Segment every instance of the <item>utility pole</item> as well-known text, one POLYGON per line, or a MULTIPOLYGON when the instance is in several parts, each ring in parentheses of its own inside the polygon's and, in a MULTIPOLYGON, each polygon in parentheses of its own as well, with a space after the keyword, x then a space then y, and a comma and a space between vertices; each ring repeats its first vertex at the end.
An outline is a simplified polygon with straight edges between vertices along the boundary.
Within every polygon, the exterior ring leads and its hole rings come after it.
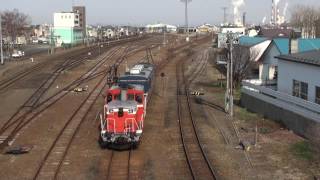
POLYGON ((189 41, 189 32, 188 17, 188 3, 192 1, 193 0, 182 0, 180 1, 185 3, 185 23, 187 34, 186 42, 187 41, 189 41))
MULTIPOLYGON (((230 95, 229 97, 230 92, 229 94, 230 90, 230 62, 229 64, 230 60, 229 62, 230 56, 230 52, 228 52, 227 57, 227 84, 225 96, 225 112, 228 113, 230 108, 229 104, 230 98, 229 99, 230 95)), ((229 51, 229 48, 228 49, 229 51)))
POLYGON ((228 51, 227 70, 227 88, 225 96, 225 111, 229 113, 232 118, 234 114, 233 95, 233 44, 234 39, 232 34, 228 34, 227 37, 228 51))
POLYGON ((165 48, 166 45, 166 28, 164 26, 163 31, 163 44, 165 48))
POLYGON ((230 106, 229 104, 230 108, 230 115, 232 118, 234 113, 233 106, 233 37, 231 41, 230 54, 230 96, 229 100, 230 106))
POLYGON ((3 50, 3 45, 2 30, 2 18, 0 13, 0 45, 1 43, 0 47, 1 51, 1 56, 0 54, 1 58, 1 65, 5 64, 4 63, 3 50))
POLYGON ((189 41, 189 32, 188 17, 188 0, 185 0, 185 21, 187 32, 187 41, 189 41))
POLYGON ((54 54, 54 49, 55 51, 54 47, 55 49, 55 42, 54 37, 53 26, 51 26, 51 31, 50 29, 51 33, 51 52, 49 53, 54 54))

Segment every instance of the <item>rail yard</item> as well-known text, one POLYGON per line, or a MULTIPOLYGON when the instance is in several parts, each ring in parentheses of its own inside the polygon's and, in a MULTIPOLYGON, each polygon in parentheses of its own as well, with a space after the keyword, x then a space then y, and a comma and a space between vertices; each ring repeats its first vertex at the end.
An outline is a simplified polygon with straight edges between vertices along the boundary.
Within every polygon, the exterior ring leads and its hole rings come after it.
MULTIPOLYGON (((13 67, 7 72, 2 72, 0 88, 0 97, 4 103, 1 109, 0 134, 1 139, 0 172, 1 179, 71 179, 130 179, 250 179, 274 177, 266 174, 273 172, 273 168, 280 168, 275 164, 270 162, 262 165, 261 152, 240 150, 235 148, 244 134, 239 127, 243 125, 224 114, 219 96, 209 95, 210 90, 220 94, 219 89, 213 88, 207 83, 214 83, 219 73, 212 69, 214 65, 212 58, 215 54, 210 46, 211 36, 192 37, 191 42, 185 42, 183 36, 175 35, 169 35, 167 44, 162 44, 162 35, 149 35, 110 43, 98 48, 94 45, 64 52, 47 58, 43 58, 37 62, 22 69, 13 67), (119 150, 112 148, 101 148, 99 141, 101 127, 101 117, 108 94, 106 93, 112 79, 126 72, 135 65, 147 61, 153 64, 156 69, 144 120, 143 131, 138 147, 119 150)), ((294 172, 284 170, 276 174, 280 179, 294 172)), ((293 176, 308 177, 302 168, 293 176)), ((288 165, 298 169, 300 165, 294 165, 288 156, 288 165)), ((293 141, 298 141, 297 137, 291 134, 293 141)))

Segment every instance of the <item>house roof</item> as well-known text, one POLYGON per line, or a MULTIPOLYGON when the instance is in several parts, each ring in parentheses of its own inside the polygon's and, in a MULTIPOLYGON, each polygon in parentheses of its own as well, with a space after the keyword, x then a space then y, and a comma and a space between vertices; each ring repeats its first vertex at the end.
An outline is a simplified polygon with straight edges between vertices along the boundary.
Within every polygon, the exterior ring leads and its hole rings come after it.
POLYGON ((273 40, 273 41, 279 50, 280 52, 280 54, 289 54, 289 39, 287 38, 276 38, 274 39, 273 40))
POLYGON ((251 46, 258 44, 266 40, 267 40, 267 38, 261 37, 252 37, 246 36, 243 36, 239 37, 239 43, 240 45, 251 46))
POLYGON ((251 47, 250 53, 253 55, 252 60, 254 60, 256 62, 260 60, 261 58, 265 53, 268 48, 272 42, 271 40, 268 40, 264 41, 251 47))
POLYGON ((312 50, 314 51, 309 51, 305 52, 292 54, 288 55, 282 55, 275 57, 278 58, 280 60, 284 60, 289 61, 301 63, 313 65, 320 66, 320 50, 312 50))
POLYGON ((299 38, 298 43, 299 52, 304 52, 314 50, 320 50, 320 39, 300 39, 299 38))
POLYGON ((291 30, 293 29, 261 29, 259 33, 259 37, 260 36, 268 38, 286 37, 286 38, 290 37, 290 34, 295 31, 291 30))

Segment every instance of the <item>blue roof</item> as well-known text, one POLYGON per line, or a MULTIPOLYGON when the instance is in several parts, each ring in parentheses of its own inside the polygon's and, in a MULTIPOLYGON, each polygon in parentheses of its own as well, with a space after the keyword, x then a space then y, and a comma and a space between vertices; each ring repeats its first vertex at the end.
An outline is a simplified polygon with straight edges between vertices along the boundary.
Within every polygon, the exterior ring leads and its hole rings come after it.
POLYGON ((289 54, 289 39, 287 38, 276 38, 272 40, 274 41, 274 42, 278 48, 280 52, 280 54, 289 54))
POLYGON ((298 40, 299 52, 304 52, 314 50, 320 50, 320 40, 319 38, 317 39, 300 39, 298 40))
POLYGON ((268 39, 267 38, 261 37, 253 37, 245 36, 241 36, 239 39, 239 44, 242 45, 250 46, 255 45, 264 41, 268 39))
MULTIPOLYGON (((305 52, 315 50, 320 50, 320 38, 316 38, 318 39, 298 39, 298 44, 299 52, 305 52)), ((261 37, 257 37, 241 36, 239 39, 239 41, 240 45, 251 46, 258 44, 268 39, 268 38, 261 37)), ((273 41, 278 48, 280 52, 280 54, 284 55, 285 54, 289 54, 289 38, 274 38, 273 41)))

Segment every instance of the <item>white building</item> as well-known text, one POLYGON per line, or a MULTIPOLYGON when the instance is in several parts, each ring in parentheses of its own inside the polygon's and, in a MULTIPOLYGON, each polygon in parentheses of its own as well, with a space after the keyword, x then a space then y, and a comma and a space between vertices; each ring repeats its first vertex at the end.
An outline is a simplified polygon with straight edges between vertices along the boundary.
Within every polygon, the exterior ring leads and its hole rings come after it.
POLYGON ((245 27, 231 26, 222 26, 221 29, 221 33, 227 34, 225 33, 239 34, 241 37, 241 35, 245 35, 246 31, 246 28, 245 27))
POLYGON ((177 32, 177 28, 176 26, 167 24, 160 23, 158 24, 150 24, 145 27, 147 33, 161 33, 165 30, 167 32, 177 32))
POLYGON ((48 38, 51 35, 50 28, 51 25, 47 24, 43 24, 36 26, 34 30, 33 29, 33 33, 37 38, 44 37, 48 38))
POLYGON ((217 28, 216 27, 211 25, 212 24, 204 24, 198 27, 197 28, 200 33, 205 33, 216 32, 217 28))
POLYGON ((240 37, 245 35, 245 31, 246 31, 245 27, 229 26, 224 26, 220 27, 220 33, 218 33, 218 48, 227 48, 227 44, 226 44, 228 37, 226 36, 230 35, 233 36, 234 39, 238 39, 240 37))
POLYGON ((83 30, 80 26, 79 15, 78 13, 70 12, 63 12, 59 13, 54 13, 54 34, 57 39, 57 46, 61 46, 62 44, 69 45, 73 45, 78 44, 83 42, 83 30))
POLYGON ((62 12, 60 13, 54 13, 54 27, 62 27, 71 28, 78 27, 80 26, 79 21, 79 15, 78 13, 70 12, 62 12))
POLYGON ((307 52, 288 55, 283 55, 276 57, 279 59, 278 64, 278 91, 290 95, 301 98, 308 101, 315 103, 320 104, 320 50, 310 51, 307 52))
POLYGON ((319 133, 320 127, 320 50, 319 49, 314 51, 310 51, 286 55, 280 55, 276 57, 278 60, 278 73, 276 86, 265 85, 256 80, 244 80, 242 83, 242 96, 241 101, 245 107, 254 112, 258 112, 271 119, 280 120, 292 130, 309 138, 317 137, 320 143, 320 135, 319 133), (315 129, 312 127, 318 127, 315 129))
POLYGON ((88 37, 92 37, 97 38, 98 36, 98 32, 97 27, 95 27, 87 25, 87 35, 88 37))
POLYGON ((108 28, 108 29, 104 31, 104 37, 106 37, 110 39, 110 38, 114 38, 115 37, 115 33, 114 29, 110 28, 108 28))

